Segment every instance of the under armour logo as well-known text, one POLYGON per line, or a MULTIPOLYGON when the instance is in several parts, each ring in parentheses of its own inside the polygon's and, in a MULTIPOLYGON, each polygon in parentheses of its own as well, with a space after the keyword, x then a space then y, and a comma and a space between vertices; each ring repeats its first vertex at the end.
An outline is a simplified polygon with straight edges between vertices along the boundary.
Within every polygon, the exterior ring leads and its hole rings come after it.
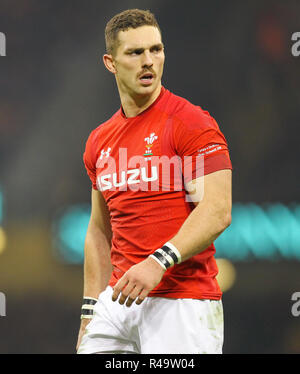
POLYGON ((103 148, 101 151, 101 154, 100 159, 102 160, 104 156, 107 158, 109 157, 111 150, 110 146, 107 150, 106 152, 103 148))

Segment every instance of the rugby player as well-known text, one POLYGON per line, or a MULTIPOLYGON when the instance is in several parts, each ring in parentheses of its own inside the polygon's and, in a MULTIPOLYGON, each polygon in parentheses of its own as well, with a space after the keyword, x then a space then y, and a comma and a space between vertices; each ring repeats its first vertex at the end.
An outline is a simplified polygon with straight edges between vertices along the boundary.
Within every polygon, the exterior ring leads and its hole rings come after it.
MULTIPOLYGON (((107 52, 103 57, 104 65, 115 78, 121 102, 119 110, 108 120, 93 130, 88 138, 84 155, 84 163, 92 184, 91 201, 91 215, 86 236, 85 247, 83 304, 76 353, 104 353, 179 354, 222 353, 223 339, 223 318, 222 293, 216 278, 218 270, 214 255, 216 251, 213 242, 231 224, 231 173, 232 167, 226 140, 214 118, 207 111, 183 98, 174 94, 161 84, 165 58, 161 29, 151 11, 129 9, 114 16, 106 25, 105 34, 107 52)), ((185 65, 177 67, 180 74, 189 68, 189 54, 180 61, 185 61, 185 65)), ((179 53, 185 54, 184 48, 180 46, 179 53)))

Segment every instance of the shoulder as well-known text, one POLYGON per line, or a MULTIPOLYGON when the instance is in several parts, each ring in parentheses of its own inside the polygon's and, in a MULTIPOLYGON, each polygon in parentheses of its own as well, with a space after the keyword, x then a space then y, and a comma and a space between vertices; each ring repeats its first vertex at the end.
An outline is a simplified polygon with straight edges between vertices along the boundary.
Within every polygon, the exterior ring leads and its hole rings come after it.
POLYGON ((167 98, 168 101, 167 106, 168 115, 173 118, 173 122, 179 126, 188 127, 186 128, 192 130, 202 128, 217 128, 218 126, 214 118, 210 114, 207 110, 202 109, 202 107, 194 104, 188 100, 180 96, 174 94, 169 91, 167 98))

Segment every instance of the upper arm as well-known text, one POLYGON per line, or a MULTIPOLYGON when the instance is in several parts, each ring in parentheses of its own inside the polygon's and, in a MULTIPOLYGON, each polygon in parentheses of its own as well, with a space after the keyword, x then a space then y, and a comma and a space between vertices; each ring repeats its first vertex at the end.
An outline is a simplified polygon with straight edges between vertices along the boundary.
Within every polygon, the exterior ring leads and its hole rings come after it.
POLYGON ((205 205, 207 209, 211 209, 216 212, 230 221, 231 214, 232 200, 232 171, 229 169, 224 169, 206 175, 193 180, 186 184, 186 189, 189 194, 190 199, 196 206, 200 204, 205 205))
POLYGON ((92 188, 91 197, 91 213, 90 224, 92 224, 96 226, 108 236, 111 237, 111 229, 110 216, 108 208, 105 200, 101 192, 92 188))

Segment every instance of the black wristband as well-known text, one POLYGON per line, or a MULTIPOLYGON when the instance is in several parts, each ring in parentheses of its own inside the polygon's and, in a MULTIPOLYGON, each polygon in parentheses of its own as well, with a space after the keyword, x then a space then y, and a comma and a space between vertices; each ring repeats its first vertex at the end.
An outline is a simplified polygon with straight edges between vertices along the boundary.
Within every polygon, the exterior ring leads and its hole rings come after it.
POLYGON ((83 305, 95 305, 97 301, 96 299, 87 297, 84 297, 83 300, 83 305))
POLYGON ((159 261, 163 266, 166 269, 170 267, 171 267, 172 263, 170 263, 166 257, 161 253, 159 251, 155 251, 151 256, 152 257, 154 257, 159 260, 159 261))
POLYGON ((159 263, 165 270, 176 264, 181 262, 181 255, 180 253, 174 245, 168 242, 161 246, 163 247, 158 249, 152 254, 149 256, 151 257, 159 263))
POLYGON ((175 264, 177 264, 179 260, 177 256, 171 248, 166 245, 164 245, 161 249, 171 257, 172 257, 173 260, 175 264))

